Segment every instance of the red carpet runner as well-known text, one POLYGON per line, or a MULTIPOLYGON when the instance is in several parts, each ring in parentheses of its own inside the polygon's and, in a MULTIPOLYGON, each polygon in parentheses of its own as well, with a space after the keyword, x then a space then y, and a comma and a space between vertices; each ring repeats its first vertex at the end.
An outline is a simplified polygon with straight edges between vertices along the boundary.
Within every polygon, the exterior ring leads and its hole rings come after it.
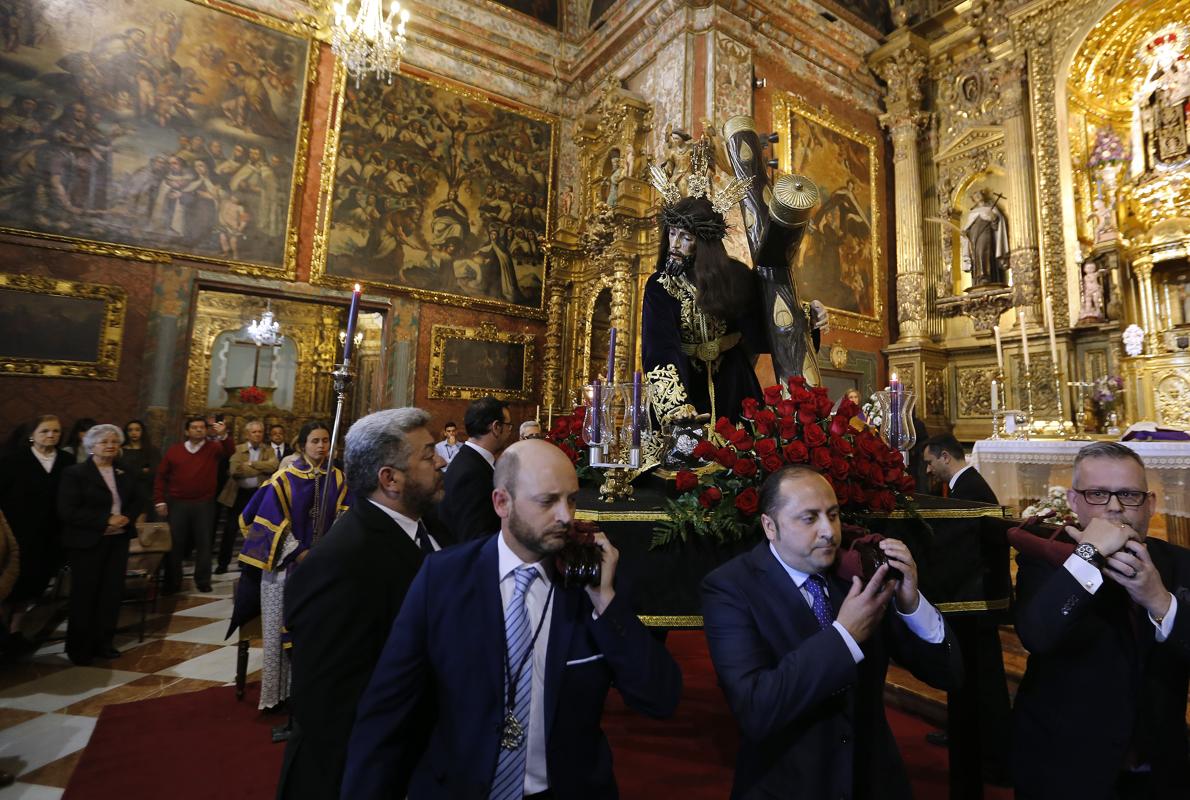
MULTIPOLYGON (((62 800, 210 800, 266 800, 273 797, 284 746, 269 743, 269 729, 284 720, 256 712, 256 687, 251 687, 243 701, 235 702, 233 688, 225 687, 104 708, 91 739, 73 775, 62 800)), ((616 773, 623 799, 633 800, 671 796, 691 800, 723 800, 729 796, 737 732, 718 687, 701 632, 671 632, 667 644, 681 666, 686 686, 676 717, 665 722, 646 719, 626 709, 615 691, 609 697, 603 723, 614 751, 616 773)), ((922 721, 889 708, 889 718, 914 784, 914 796, 920 800, 946 800, 946 750, 925 744, 924 735, 931 728, 922 721)))

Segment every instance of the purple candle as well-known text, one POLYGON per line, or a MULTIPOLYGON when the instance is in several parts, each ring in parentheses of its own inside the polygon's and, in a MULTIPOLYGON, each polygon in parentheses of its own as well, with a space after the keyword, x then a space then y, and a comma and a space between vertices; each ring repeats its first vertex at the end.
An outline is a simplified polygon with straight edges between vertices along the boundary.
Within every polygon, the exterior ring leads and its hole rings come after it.
POLYGON ((896 373, 892 373, 889 387, 891 395, 889 427, 889 445, 895 449, 899 449, 901 421, 901 399, 902 385, 898 378, 896 373))
POLYGON ((641 371, 637 370, 634 374, 632 398, 632 448, 639 449, 641 445, 641 428, 640 423, 642 375, 641 371))
POLYGON ((609 384, 615 384, 615 378, 614 374, 615 360, 616 328, 611 326, 609 336, 609 349, 607 361, 606 375, 606 379, 609 384))
POLYGON ((350 362, 350 358, 352 353, 354 342, 354 337, 358 319, 359 307, 361 295, 361 284, 355 283, 354 288, 351 305, 350 306, 344 346, 343 361, 345 364, 350 362))
POLYGON ((588 443, 593 446, 598 446, 601 441, 601 405, 602 385, 600 380, 596 378, 593 383, 592 402, 592 441, 588 443))

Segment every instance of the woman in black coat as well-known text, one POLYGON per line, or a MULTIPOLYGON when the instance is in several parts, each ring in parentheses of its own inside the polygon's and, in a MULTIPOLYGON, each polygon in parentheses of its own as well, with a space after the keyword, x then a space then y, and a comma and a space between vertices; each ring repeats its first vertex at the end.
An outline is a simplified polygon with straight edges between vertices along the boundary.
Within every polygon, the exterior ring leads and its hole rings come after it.
MULTIPOLYGON (((149 440, 145 424, 140 419, 132 419, 123 426, 125 438, 120 458, 117 462, 118 466, 138 479, 141 495, 147 499, 152 496, 154 480, 161 456, 160 452, 149 440)), ((151 522, 156 521, 155 510, 149 505, 146 509, 146 519, 151 522)))
POLYGON ((63 525, 62 536, 71 568, 71 595, 66 647, 67 656, 77 665, 88 665, 94 657, 110 659, 120 656, 113 643, 122 596, 130 539, 135 532, 135 521, 143 510, 144 502, 136 476, 114 467, 123 439, 123 432, 116 426, 103 424, 92 427, 83 437, 83 444, 90 456, 86 462, 69 467, 63 475, 58 498, 58 509, 63 525))
POLYGON ((60 525, 57 515, 57 496, 60 479, 66 468, 75 462, 71 456, 57 447, 62 432, 58 417, 44 414, 27 427, 31 432, 0 458, 0 507, 16 538, 20 552, 20 575, 6 603, 8 630, 18 634, 25 610, 41 596, 61 565, 60 525))

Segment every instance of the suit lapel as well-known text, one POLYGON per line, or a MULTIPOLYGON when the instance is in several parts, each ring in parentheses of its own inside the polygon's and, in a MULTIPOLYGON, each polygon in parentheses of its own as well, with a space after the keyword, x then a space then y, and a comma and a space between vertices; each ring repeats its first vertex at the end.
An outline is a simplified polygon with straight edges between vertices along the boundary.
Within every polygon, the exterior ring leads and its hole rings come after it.
POLYGON ((362 498, 352 506, 367 529, 393 542, 393 546, 399 551, 401 560, 413 565, 414 571, 420 566, 423 556, 419 548, 413 542, 399 524, 366 498, 362 498))
POLYGON ((777 600, 775 607, 782 609, 781 618, 784 628, 794 642, 799 642, 815 634, 819 629, 816 617, 801 592, 783 566, 772 553, 766 540, 751 551, 749 558, 752 565, 768 588, 767 593, 777 600))
POLYGON ((505 660, 506 650, 504 612, 500 586, 499 561, 496 536, 488 539, 481 548, 477 567, 478 577, 475 588, 479 595, 480 616, 479 627, 481 633, 478 663, 482 664, 493 695, 500 697, 501 717, 506 703, 505 660))
POLYGON ((559 696, 559 687, 565 667, 566 656, 569 652, 572 639, 578 627, 578 618, 582 608, 582 592, 555 588, 551 616, 544 681, 545 729, 547 742, 551 731, 559 696))

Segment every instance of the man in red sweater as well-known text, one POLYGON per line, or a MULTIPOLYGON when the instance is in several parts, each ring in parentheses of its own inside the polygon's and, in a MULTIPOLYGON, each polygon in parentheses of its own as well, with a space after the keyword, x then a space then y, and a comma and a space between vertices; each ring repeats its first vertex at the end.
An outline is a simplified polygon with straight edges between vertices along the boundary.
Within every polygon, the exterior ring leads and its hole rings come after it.
POLYGON ((216 439, 208 439, 207 421, 201 417, 189 417, 185 425, 186 439, 166 450, 157 471, 154 494, 157 514, 162 517, 168 516, 172 539, 172 552, 166 559, 166 577, 163 592, 170 595, 181 588, 183 561, 192 539, 196 549, 194 579, 197 589, 202 592, 211 592, 212 540, 219 464, 234 452, 234 441, 228 437, 224 423, 216 422, 212 425, 216 439))

